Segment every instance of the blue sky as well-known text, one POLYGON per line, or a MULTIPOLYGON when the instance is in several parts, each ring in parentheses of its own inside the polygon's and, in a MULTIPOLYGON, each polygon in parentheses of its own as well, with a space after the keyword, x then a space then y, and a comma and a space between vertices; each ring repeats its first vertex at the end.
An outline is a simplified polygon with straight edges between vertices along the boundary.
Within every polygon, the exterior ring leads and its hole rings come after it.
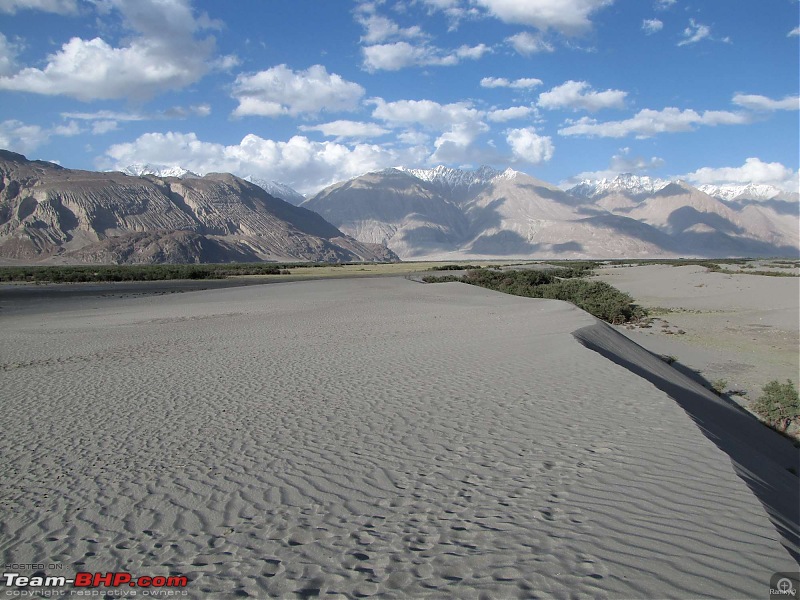
POLYGON ((308 194, 334 182, 387 166, 511 167, 560 185, 581 177, 611 177, 621 172, 684 178, 695 183, 769 182, 797 192, 800 69, 798 0, 414 0, 408 1, 278 0, 0 0, 0 146, 71 168, 114 169, 137 163, 182 166, 196 172, 224 171, 282 181, 308 194))

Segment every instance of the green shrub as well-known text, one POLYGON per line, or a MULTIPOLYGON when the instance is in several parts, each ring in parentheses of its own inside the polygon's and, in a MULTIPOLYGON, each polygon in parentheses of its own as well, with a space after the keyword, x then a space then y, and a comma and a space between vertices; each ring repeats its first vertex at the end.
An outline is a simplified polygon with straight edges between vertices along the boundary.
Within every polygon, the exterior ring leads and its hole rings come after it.
MULTIPOLYGON (((567 268, 548 270, 492 271, 484 269, 468 271, 461 281, 494 290, 520 296, 564 300, 572 303, 600 319, 612 323, 623 323, 633 320, 637 320, 645 316, 645 311, 633 304, 633 299, 627 294, 604 282, 579 279, 580 269, 567 268)), ((429 277, 422 281, 451 281, 460 279, 454 277, 442 278, 429 277)))
POLYGON ((793 421, 800 419, 800 401, 797 390, 792 381, 788 380, 784 385, 776 380, 771 381, 762 388, 764 393, 753 406, 753 410, 764 418, 769 425, 780 431, 785 432, 793 421))

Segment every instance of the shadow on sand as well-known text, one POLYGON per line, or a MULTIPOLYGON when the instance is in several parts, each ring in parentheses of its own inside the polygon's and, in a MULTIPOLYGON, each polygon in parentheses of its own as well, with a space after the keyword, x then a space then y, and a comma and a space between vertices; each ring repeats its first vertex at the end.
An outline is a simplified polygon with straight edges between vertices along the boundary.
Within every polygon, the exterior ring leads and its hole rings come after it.
POLYGON ((581 344, 648 381, 675 400, 693 420, 707 438, 728 455, 738 476, 744 481, 763 505, 770 519, 782 537, 782 544, 800 565, 800 481, 797 474, 800 466, 800 450, 789 440, 764 425, 741 408, 717 396, 697 382, 604 323, 598 323, 578 330, 572 333, 581 344))

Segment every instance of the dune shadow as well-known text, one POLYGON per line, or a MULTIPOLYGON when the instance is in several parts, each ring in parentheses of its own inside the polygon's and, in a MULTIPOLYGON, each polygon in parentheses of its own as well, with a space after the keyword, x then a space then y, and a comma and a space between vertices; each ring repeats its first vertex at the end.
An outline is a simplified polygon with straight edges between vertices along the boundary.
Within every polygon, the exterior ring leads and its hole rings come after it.
POLYGON ((603 322, 576 330, 573 335, 581 344, 651 383, 672 398, 691 417, 702 433, 730 458, 736 472, 760 501, 774 526, 781 536, 783 545, 800 565, 800 482, 797 475, 800 464, 800 450, 789 440, 764 425, 740 407, 700 387, 698 373, 690 378, 603 322))

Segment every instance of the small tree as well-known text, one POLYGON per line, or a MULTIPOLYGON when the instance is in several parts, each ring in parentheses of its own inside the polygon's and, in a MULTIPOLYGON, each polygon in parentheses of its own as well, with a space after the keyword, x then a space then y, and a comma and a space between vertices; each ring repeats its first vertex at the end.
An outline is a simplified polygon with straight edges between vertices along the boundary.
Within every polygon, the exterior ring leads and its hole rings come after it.
POLYGON ((792 421, 800 418, 800 401, 797 390, 792 382, 788 378, 786 383, 782 384, 776 380, 771 381, 762 388, 764 393, 756 402, 753 407, 754 411, 761 415, 768 424, 782 432, 786 432, 792 421))

